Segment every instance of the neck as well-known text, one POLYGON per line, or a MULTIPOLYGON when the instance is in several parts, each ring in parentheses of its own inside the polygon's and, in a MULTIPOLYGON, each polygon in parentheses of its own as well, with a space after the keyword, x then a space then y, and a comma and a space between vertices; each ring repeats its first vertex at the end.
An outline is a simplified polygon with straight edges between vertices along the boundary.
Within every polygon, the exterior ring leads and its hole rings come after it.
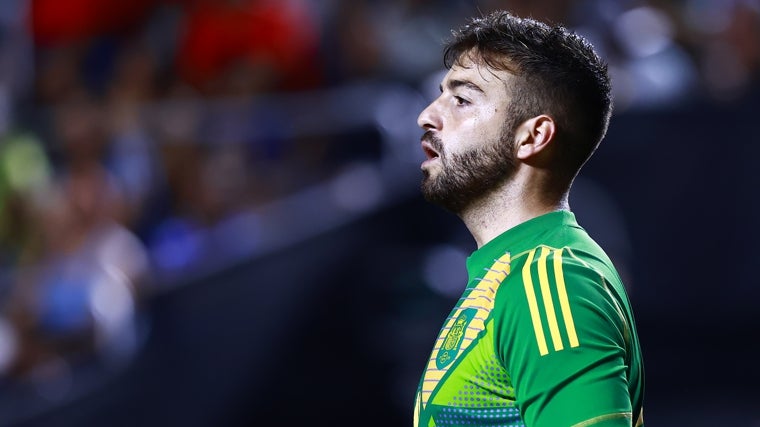
POLYGON ((569 210, 567 190, 558 194, 547 191, 539 186, 526 185, 515 179, 508 182, 502 187, 476 201, 459 215, 474 238, 479 248, 509 229, 531 219, 544 214, 563 209, 569 210))

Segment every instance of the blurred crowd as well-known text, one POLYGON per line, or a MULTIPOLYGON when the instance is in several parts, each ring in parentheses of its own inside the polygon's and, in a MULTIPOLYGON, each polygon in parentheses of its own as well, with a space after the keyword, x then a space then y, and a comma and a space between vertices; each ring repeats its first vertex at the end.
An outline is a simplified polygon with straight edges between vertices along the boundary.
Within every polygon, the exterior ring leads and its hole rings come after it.
MULTIPOLYGON (((0 372, 4 384, 29 381, 36 383, 98 360, 125 361, 140 347, 139 312, 168 277, 188 277, 209 257, 223 257, 230 242, 208 242, 202 232, 256 206, 271 202, 329 177, 340 167, 341 153, 362 153, 361 140, 298 132, 286 111, 268 110, 267 101, 370 82, 396 82, 427 97, 436 92, 442 65, 440 43, 468 16, 496 8, 561 23, 588 37, 609 61, 614 81, 617 114, 643 109, 688 107, 691 102, 732 103, 755 91, 760 77, 760 0, 574 0, 435 0, 135 0, 118 2, 99 0, 10 0, 0 6, 0 348, 0 372)), ((367 108, 374 100, 361 98, 355 108, 367 108)), ((235 239, 256 239, 242 232, 235 239)))

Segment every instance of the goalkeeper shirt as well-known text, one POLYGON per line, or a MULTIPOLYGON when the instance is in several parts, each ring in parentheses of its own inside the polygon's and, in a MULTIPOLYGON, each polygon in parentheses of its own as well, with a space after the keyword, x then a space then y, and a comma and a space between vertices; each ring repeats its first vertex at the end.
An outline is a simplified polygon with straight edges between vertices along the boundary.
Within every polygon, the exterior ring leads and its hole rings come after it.
POLYGON ((513 227, 472 253, 467 262, 469 281, 463 294, 444 323, 425 368, 417 390, 414 412, 414 427, 449 426, 499 426, 558 427, 571 426, 622 427, 641 426, 644 383, 642 357, 632 311, 623 283, 607 255, 577 223, 573 212, 562 210, 540 216, 513 227))

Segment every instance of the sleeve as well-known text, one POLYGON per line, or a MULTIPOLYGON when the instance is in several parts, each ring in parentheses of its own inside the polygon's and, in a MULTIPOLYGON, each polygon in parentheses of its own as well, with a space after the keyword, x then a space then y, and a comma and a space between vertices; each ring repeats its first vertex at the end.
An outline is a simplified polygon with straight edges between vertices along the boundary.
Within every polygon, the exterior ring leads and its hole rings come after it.
POLYGON ((538 247, 528 253, 525 263, 513 271, 513 277, 497 305, 503 310, 498 320, 496 351, 512 379, 518 406, 527 427, 565 426, 630 427, 632 410, 627 378, 627 355, 629 328, 616 295, 599 273, 568 254, 568 250, 538 247))

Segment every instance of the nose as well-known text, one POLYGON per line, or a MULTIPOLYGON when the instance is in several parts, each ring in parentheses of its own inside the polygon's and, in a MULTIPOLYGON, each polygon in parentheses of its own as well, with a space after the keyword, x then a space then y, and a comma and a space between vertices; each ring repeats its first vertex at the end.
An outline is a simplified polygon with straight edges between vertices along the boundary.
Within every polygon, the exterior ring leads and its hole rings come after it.
POLYGON ((425 130, 438 129, 440 120, 435 107, 436 102, 434 99, 419 115, 417 121, 418 126, 425 130))

